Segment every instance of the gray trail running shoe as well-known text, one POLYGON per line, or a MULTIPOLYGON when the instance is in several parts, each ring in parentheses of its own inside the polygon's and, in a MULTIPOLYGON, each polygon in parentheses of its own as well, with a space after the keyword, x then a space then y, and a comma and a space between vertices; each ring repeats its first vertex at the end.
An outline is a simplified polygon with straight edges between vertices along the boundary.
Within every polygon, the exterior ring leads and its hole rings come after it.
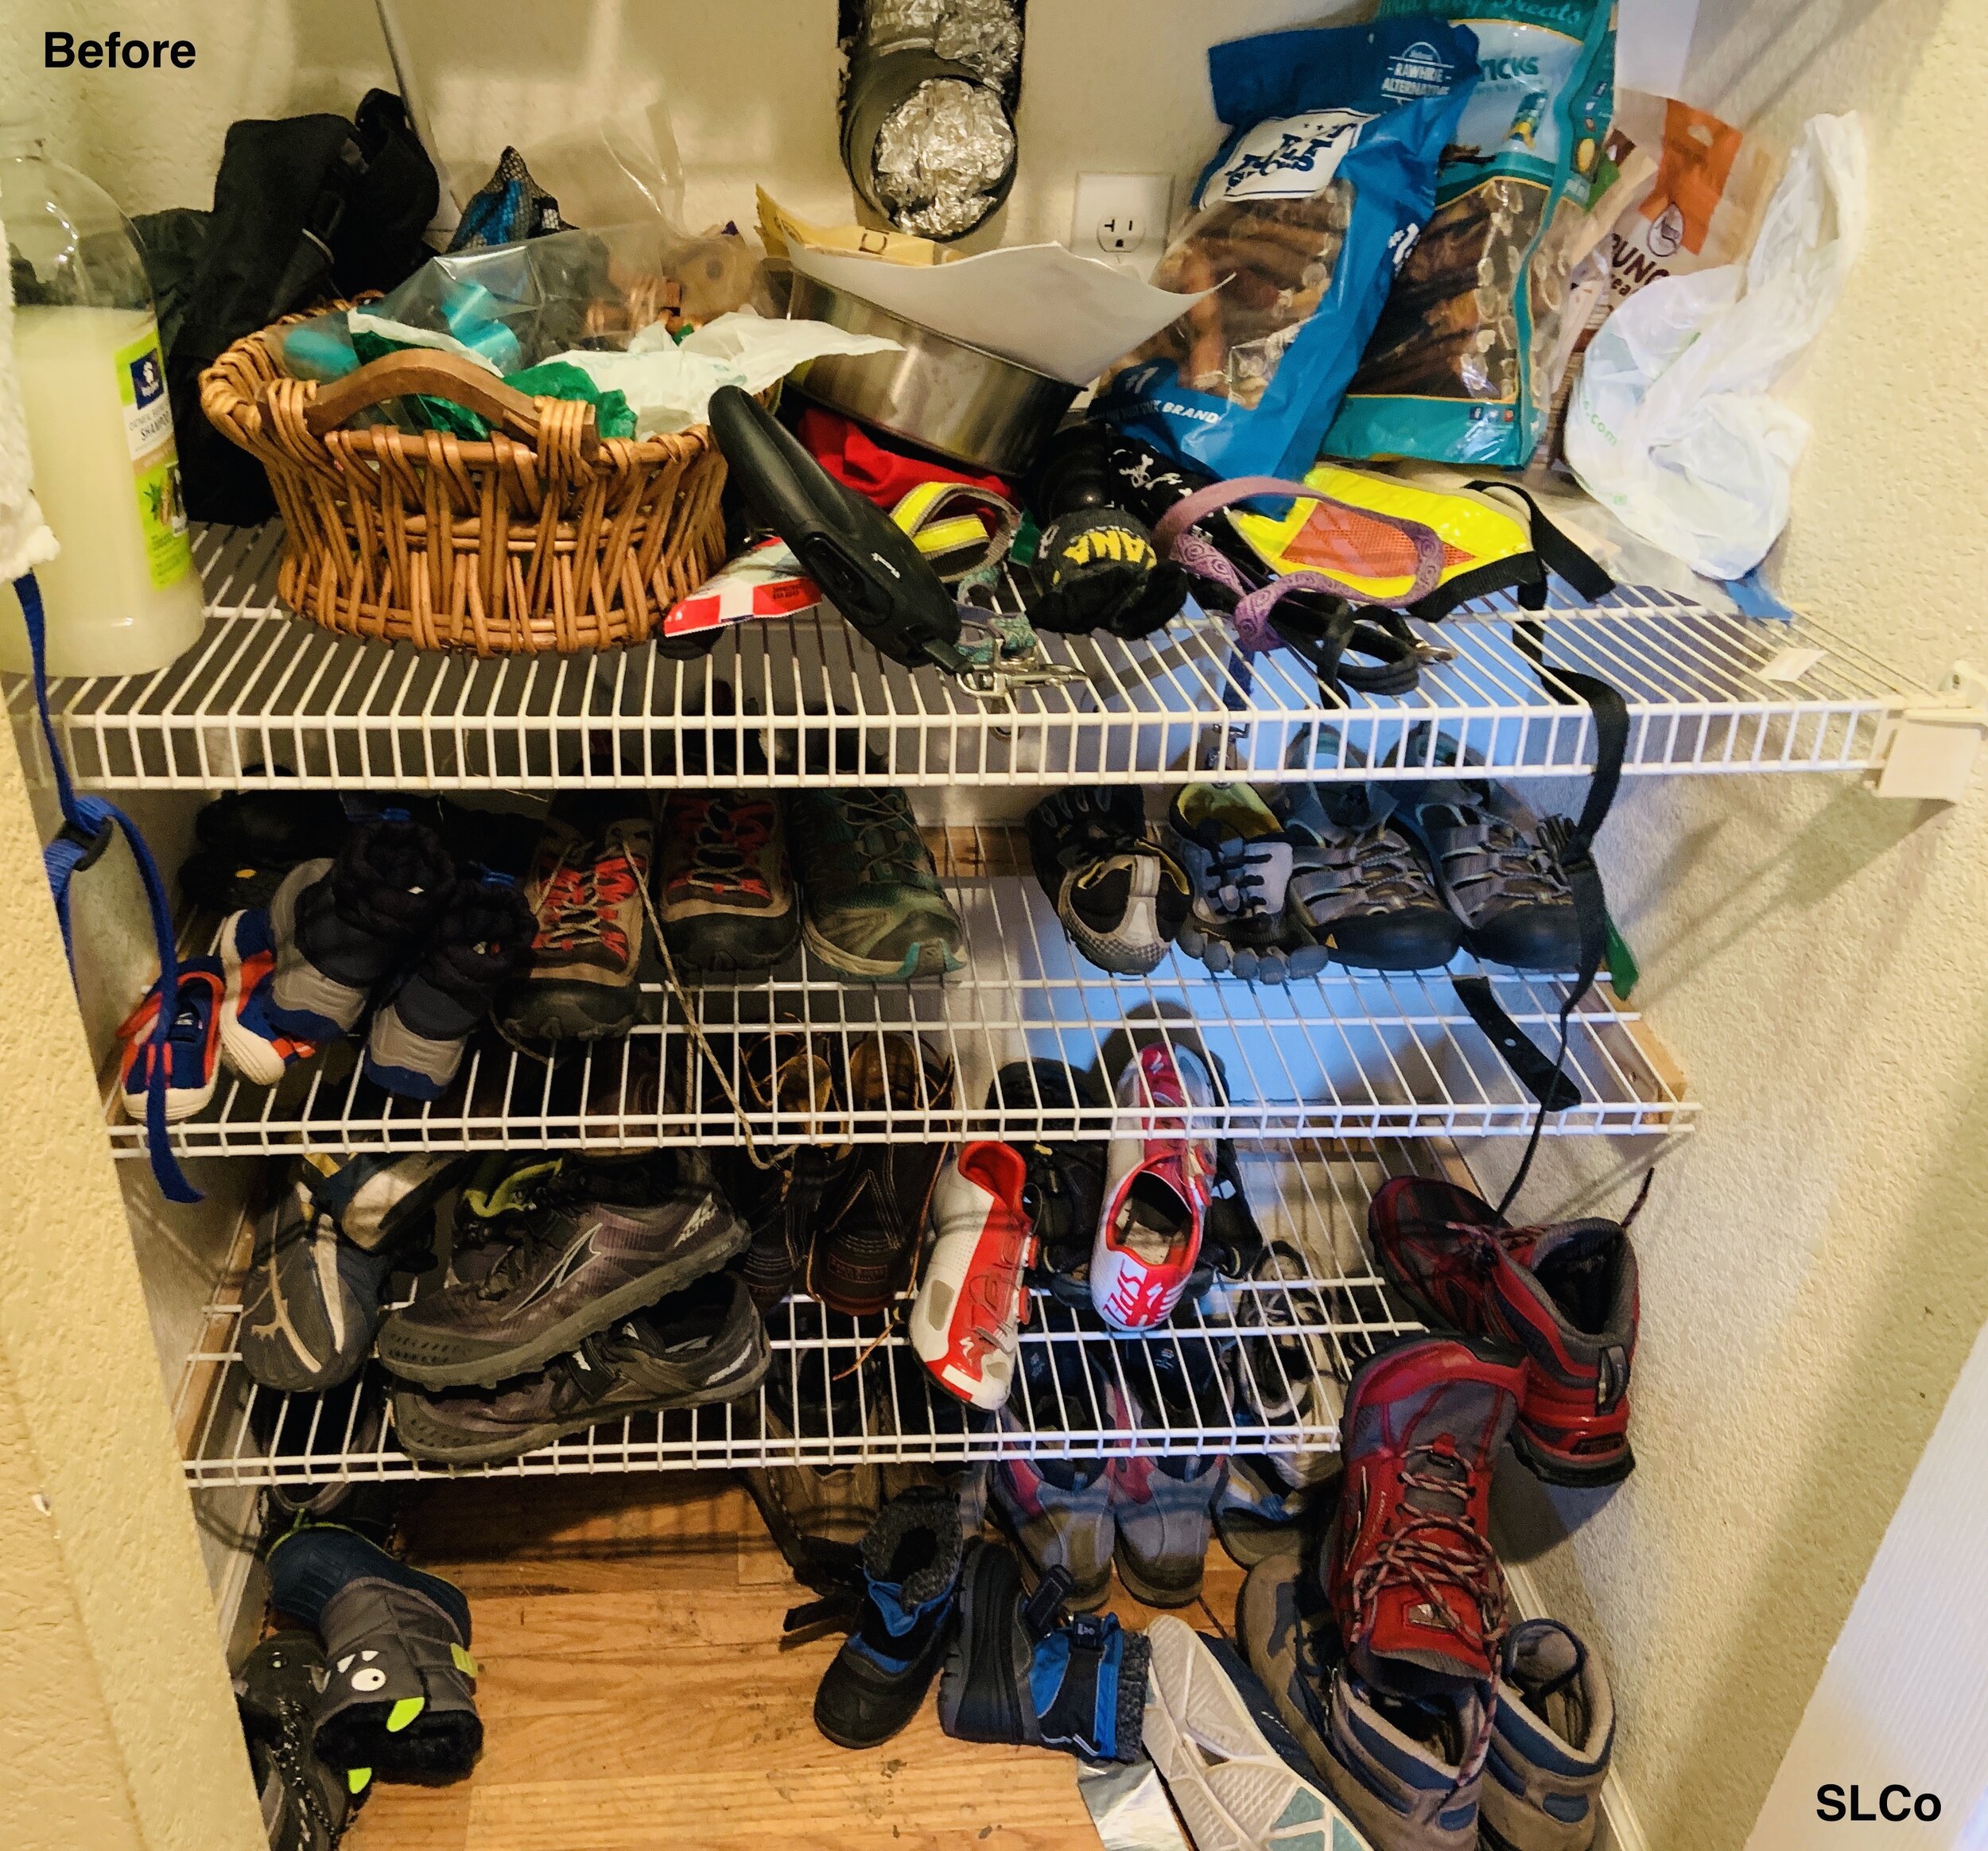
POLYGON ((316 1708, 314 1744, 316 1753, 334 1768, 386 1780, 431 1783, 462 1778, 469 1772, 482 1746, 483 1731, 472 1694, 478 1667, 470 1652, 471 1622, 468 1601, 451 1582, 410 1567, 351 1530, 309 1525, 285 1535, 267 1558, 273 1605, 316 1629, 324 1641, 328 1678, 316 1708))
POLYGON ((1508 1636, 1501 1661, 1492 1742, 1481 1795, 1481 1841, 1490 1851, 1590 1851, 1600 1822, 1600 1792, 1611 1758, 1615 1713, 1608 1682, 1598 1658, 1570 1628, 1555 1620, 1521 1622, 1508 1636))
POLYGON ((724 1264, 746 1246, 750 1232, 728 1208, 701 1152, 658 1151, 629 1159, 570 1162, 537 1193, 520 1235, 482 1279, 436 1292, 386 1318, 378 1337, 380 1360, 396 1375, 425 1387, 491 1387, 508 1377, 531 1372, 593 1335, 724 1264))
POLYGON ((394 1399, 395 1426, 402 1446, 413 1457, 451 1464, 478 1464, 514 1458, 608 1419, 736 1399, 754 1391, 766 1374, 771 1357, 765 1329, 740 1280, 717 1273, 587 1338, 541 1370, 489 1391, 460 1389, 436 1393, 399 1387, 394 1399))
POLYGON ((363 1779, 354 1789, 346 1775, 318 1759, 313 1739, 319 1690, 329 1678, 322 1647, 312 1633, 288 1629, 265 1640, 252 1650, 232 1680, 270 1851, 332 1851, 370 1788, 363 1779))
POLYGON ((1354 968, 1390 971, 1435 968, 1450 962, 1462 941, 1462 928, 1437 886, 1418 844, 1396 822, 1394 792, 1378 785, 1330 783, 1291 786, 1272 804, 1294 845, 1289 902, 1308 928, 1316 945, 1291 957, 1292 975, 1310 976, 1326 960, 1354 968))
MULTIPOLYGON (((1129 1592, 1147 1605, 1177 1608, 1198 1598, 1213 1527, 1213 1510, 1228 1477, 1226 1454, 1213 1452, 1191 1455, 1120 1457, 1110 1465, 1111 1499, 1117 1531, 1114 1558, 1120 1579, 1129 1592)), ((1144 1426, 1164 1426, 1174 1430, 1221 1426, 1230 1417, 1220 1359, 1209 1342, 1183 1334, 1119 1341, 1124 1375, 1144 1426)))
POLYGON ((317 1209, 303 1184, 292 1181, 256 1221, 250 1272, 243 1291, 238 1338, 244 1368, 253 1381, 281 1392, 319 1392, 336 1386, 356 1374, 367 1359, 380 1321, 380 1294, 400 1261, 394 1244, 368 1249, 343 1236, 332 1217, 317 1209))
POLYGON ((963 930, 957 914, 942 887, 903 791, 893 788, 802 790, 790 798, 788 817, 793 863, 803 892, 803 937, 810 953, 837 974, 871 982, 938 976, 963 967, 963 930))
POLYGON ((658 914, 666 943, 676 963, 707 975, 769 970, 791 954, 800 940, 800 909, 788 861, 780 801, 769 793, 704 791, 671 794, 662 805, 657 886, 658 914))
POLYGON ((537 922, 530 971, 511 984, 499 1004, 499 1021, 507 1034, 520 1039, 590 1039, 627 1034, 643 1019, 639 977, 647 930, 643 892, 650 877, 653 832, 646 798, 637 793, 566 794, 556 799, 543 824, 523 894, 537 922))
POLYGON ((1167 820, 1170 844, 1190 883, 1193 903, 1177 937, 1181 949, 1217 974, 1232 973, 1245 980, 1283 983, 1290 973, 1289 924, 1285 915, 1293 862, 1293 844, 1278 820, 1252 787, 1243 783, 1205 782, 1187 786, 1175 797, 1167 820))
POLYGON ((1135 786, 1066 789, 1052 794, 1029 812, 1027 827, 1034 872, 1072 941, 1089 962, 1108 972, 1137 976, 1151 972, 1163 959, 1186 916, 1190 902, 1187 878, 1175 859, 1152 840, 1146 827, 1142 794, 1135 786))
MULTIPOLYGON (((1402 781, 1386 786, 1395 801, 1394 818, 1419 840, 1433 865, 1439 891, 1462 925, 1464 947, 1485 960, 1547 974, 1573 971, 1579 962, 1580 932, 1572 894, 1539 819, 1513 788, 1482 779, 1458 778, 1425 782, 1402 781)), ((1411 762, 1419 755, 1413 735, 1406 748, 1411 762)))

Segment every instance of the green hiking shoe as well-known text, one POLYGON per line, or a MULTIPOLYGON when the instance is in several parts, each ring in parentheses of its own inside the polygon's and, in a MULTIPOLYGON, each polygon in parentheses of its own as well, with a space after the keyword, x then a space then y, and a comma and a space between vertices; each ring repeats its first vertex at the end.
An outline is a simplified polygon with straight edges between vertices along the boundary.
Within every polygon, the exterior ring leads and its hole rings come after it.
POLYGON ((803 937, 810 953, 839 975, 874 982, 935 976, 963 968, 963 931, 958 915, 943 891, 902 790, 804 790, 790 800, 789 849, 803 894, 803 937))

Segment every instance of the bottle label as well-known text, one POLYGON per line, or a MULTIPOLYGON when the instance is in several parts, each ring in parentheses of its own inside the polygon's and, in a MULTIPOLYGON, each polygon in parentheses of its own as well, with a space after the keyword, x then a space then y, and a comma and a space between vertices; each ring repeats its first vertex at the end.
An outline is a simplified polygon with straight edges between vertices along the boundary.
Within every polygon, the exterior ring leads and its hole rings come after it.
POLYGON ((115 353, 119 390, 134 475, 138 514, 153 584, 161 590, 177 582, 190 570, 192 561, 188 527, 157 329, 155 324, 115 353))

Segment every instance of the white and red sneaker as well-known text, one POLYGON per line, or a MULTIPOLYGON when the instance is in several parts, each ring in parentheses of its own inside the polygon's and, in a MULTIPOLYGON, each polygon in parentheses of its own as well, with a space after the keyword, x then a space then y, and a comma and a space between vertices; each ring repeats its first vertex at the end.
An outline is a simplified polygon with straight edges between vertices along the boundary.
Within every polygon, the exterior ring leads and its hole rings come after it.
POLYGON ((1027 1295, 1023 1281, 1033 1241, 1031 1218, 1023 1205, 1027 1167, 1021 1153, 1003 1142, 969 1142, 942 1172, 934 1190, 930 1213, 935 1241, 909 1321, 913 1348, 942 1386, 958 1398, 982 1409, 997 1409, 1007 1401, 1013 1379, 1019 1323, 1027 1315, 1027 1295))
POLYGON ((1202 1057, 1188 1048, 1157 1042, 1143 1050, 1120 1075, 1116 1090, 1117 1103, 1142 1112, 1141 1128, 1133 1135, 1113 1136, 1108 1150, 1106 1187, 1088 1277, 1093 1306, 1109 1325, 1123 1331, 1144 1330, 1167 1320, 1187 1285, 1199 1251, 1216 1156, 1213 1139, 1187 1135, 1184 1109, 1213 1106, 1217 1095, 1202 1057))

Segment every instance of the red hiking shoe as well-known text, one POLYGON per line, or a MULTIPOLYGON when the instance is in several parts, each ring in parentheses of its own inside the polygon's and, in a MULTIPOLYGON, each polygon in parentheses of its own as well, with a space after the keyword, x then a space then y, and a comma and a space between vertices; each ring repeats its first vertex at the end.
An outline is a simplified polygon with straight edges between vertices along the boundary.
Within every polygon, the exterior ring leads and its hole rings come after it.
POLYGON ((1348 1391, 1343 1426, 1345 1465, 1343 1495, 1324 1557, 1326 1589, 1357 1676, 1396 1695, 1423 1696, 1491 1685, 1507 1616, 1505 1579, 1488 1540, 1488 1498, 1496 1457, 1516 1415, 1524 1372, 1518 1354, 1457 1337, 1411 1340, 1369 1359, 1356 1371, 1348 1391))
POLYGON ((1404 1176, 1388 1182, 1372 1201, 1369 1236, 1381 1268, 1432 1326, 1492 1338, 1524 1350, 1526 1379, 1512 1438, 1516 1451, 1536 1474, 1547 1483, 1579 1486, 1608 1485, 1628 1477, 1635 1463, 1626 1434, 1631 1411, 1628 1391, 1638 1328, 1638 1270, 1625 1223, 1591 1218, 1543 1227, 1510 1228, 1489 1205, 1466 1189, 1430 1178, 1404 1176))

